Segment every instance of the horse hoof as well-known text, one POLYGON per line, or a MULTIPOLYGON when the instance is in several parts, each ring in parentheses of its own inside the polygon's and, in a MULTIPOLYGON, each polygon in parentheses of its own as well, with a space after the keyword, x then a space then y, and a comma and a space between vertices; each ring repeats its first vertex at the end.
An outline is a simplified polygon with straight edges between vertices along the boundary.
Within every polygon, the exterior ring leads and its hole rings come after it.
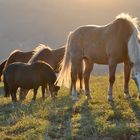
POLYGON ((76 97, 72 97, 72 101, 74 102, 78 101, 78 98, 76 97))
POLYGON ((80 89, 79 92, 82 93, 84 92, 84 89, 80 89))
POLYGON ((21 98, 19 99, 21 103, 23 101, 26 99, 24 98, 21 98))
POLYGON ((55 96, 53 96, 52 99, 55 100, 58 98, 55 96))
POLYGON ((16 107, 16 105, 14 103, 12 106, 12 109, 15 109, 16 107))
POLYGON ((12 107, 12 109, 14 109, 20 104, 17 102, 13 102, 12 107))
POLYGON ((92 96, 90 95, 86 95, 87 99, 87 100, 91 100, 92 98, 92 96))
POLYGON ((131 98, 130 94, 124 94, 125 99, 130 100, 128 99, 132 99, 131 98))
POLYGON ((35 100, 31 100, 31 104, 35 104, 35 100))
POLYGON ((108 99, 108 102, 114 102, 114 100, 112 99, 108 99))
POLYGON ((42 98, 43 102, 46 98, 44 95, 42 98))
POLYGON ((113 102, 114 100, 112 96, 108 96, 107 98, 108 102, 113 102))

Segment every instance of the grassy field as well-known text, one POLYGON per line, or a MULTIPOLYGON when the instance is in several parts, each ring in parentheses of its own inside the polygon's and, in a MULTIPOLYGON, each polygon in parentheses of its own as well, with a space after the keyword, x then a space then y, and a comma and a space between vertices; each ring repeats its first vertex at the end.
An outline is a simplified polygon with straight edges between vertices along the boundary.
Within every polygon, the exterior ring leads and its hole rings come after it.
POLYGON ((91 92, 93 97, 93 99, 89 101, 86 100, 84 93, 78 93, 79 101, 75 103, 72 102, 69 90, 63 87, 61 89, 56 100, 52 100, 50 96, 43 101, 41 98, 41 93, 38 94, 36 103, 32 104, 31 103, 32 92, 29 93, 26 100, 22 103, 18 103, 14 108, 10 98, 3 98, 3 85, 1 85, 0 92, 0 140, 20 139, 24 140, 88 140, 140 140, 140 102, 137 98, 137 90, 135 85, 133 81, 130 82, 130 90, 132 97, 131 101, 124 99, 123 92, 123 74, 118 74, 116 78, 117 79, 114 86, 114 103, 108 103, 107 98, 108 76, 100 76, 92 77, 90 81, 91 92))

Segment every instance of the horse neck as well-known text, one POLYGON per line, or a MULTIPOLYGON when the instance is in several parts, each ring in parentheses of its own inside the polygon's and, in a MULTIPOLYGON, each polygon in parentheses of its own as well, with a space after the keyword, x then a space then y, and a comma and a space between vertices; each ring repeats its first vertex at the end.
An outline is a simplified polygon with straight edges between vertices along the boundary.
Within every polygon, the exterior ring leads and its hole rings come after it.
POLYGON ((20 52, 19 54, 15 55, 15 57, 13 58, 13 60, 11 60, 12 63, 14 62, 24 62, 24 63, 27 63, 30 59, 32 57, 33 54, 33 51, 29 51, 29 52, 20 52), (12 62, 12 61, 14 61, 12 62))
POLYGON ((60 65, 63 58, 64 57, 65 47, 61 47, 63 48, 56 49, 52 51, 53 61, 53 68, 56 73, 58 73, 60 70, 60 65))
POLYGON ((26 52, 23 54, 23 58, 25 56, 27 58, 25 58, 28 62, 29 60, 33 55, 33 51, 28 51, 30 52, 26 52))
POLYGON ((6 67, 10 64, 17 61, 15 61, 16 56, 14 55, 13 55, 9 56, 9 57, 5 63, 3 71, 4 70, 5 70, 6 67))
POLYGON ((63 58, 65 50, 65 47, 61 47, 63 48, 59 48, 54 50, 52 50, 53 57, 57 60, 56 61, 60 62, 63 58))
POLYGON ((28 63, 32 63, 37 61, 38 60, 46 61, 43 59, 47 58, 44 56, 48 55, 49 52, 50 54, 50 50, 42 49, 44 50, 41 50, 33 55, 29 61, 28 62, 28 63))

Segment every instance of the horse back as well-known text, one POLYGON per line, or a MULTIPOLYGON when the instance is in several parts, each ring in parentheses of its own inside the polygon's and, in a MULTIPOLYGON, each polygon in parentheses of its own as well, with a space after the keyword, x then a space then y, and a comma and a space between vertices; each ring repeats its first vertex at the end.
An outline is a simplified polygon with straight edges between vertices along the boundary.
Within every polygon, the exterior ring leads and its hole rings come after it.
POLYGON ((5 63, 5 68, 10 64, 16 62, 22 62, 27 63, 32 56, 33 55, 33 51, 25 52, 23 52, 19 50, 16 50, 12 52, 8 58, 6 64, 5 63))
POLYGON ((75 59, 79 56, 82 58, 85 58, 90 59, 96 63, 102 64, 106 64, 108 63, 108 59, 109 57, 113 57, 115 59, 119 62, 120 61, 121 62, 128 57, 127 54, 127 46, 129 38, 132 32, 132 28, 130 25, 130 23, 123 19, 118 19, 113 22, 109 24, 104 26, 100 26, 90 25, 82 26, 76 29, 72 34, 70 42, 70 49, 72 56, 73 54, 72 58, 75 59))
POLYGON ((39 72, 40 74, 40 76, 43 77, 41 78, 45 80, 43 81, 47 81, 49 85, 50 84, 54 84, 55 80, 56 82, 56 77, 55 73, 53 69, 48 63, 39 61, 37 63, 36 61, 33 65, 33 66, 36 70, 37 75, 39 72))

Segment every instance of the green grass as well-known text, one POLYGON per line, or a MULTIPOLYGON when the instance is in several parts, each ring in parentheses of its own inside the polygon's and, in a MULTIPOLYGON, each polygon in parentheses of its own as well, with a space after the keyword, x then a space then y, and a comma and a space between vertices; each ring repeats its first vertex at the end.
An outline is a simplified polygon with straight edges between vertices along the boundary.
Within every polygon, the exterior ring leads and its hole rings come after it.
POLYGON ((3 84, 0 85, 0 139, 3 140, 18 139, 41 140, 130 140, 140 140, 140 102, 137 98, 137 90, 132 80, 130 83, 130 90, 132 97, 131 101, 124 99, 123 92, 123 78, 122 74, 118 74, 114 86, 114 103, 108 103, 107 98, 108 76, 99 76, 91 77, 90 84, 91 92, 93 99, 89 101, 86 100, 84 93, 78 94, 79 101, 75 103, 72 102, 69 90, 63 87, 61 89, 56 100, 51 99, 51 97, 46 98, 44 101, 41 98, 41 93, 38 94, 36 103, 31 104, 32 92, 29 93, 26 100, 22 103, 19 103, 14 107, 11 101, 11 98, 3 98, 3 84))

